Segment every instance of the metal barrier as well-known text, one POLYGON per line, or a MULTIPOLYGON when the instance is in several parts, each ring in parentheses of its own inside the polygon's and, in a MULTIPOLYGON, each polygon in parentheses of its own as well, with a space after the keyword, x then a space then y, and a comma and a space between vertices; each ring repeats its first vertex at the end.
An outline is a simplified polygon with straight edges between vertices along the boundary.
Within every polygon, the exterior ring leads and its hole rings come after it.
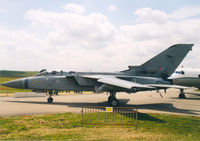
POLYGON ((138 113, 136 108, 130 107, 82 107, 82 126, 87 125, 121 125, 136 126, 136 130, 137 129, 137 125, 138 113))

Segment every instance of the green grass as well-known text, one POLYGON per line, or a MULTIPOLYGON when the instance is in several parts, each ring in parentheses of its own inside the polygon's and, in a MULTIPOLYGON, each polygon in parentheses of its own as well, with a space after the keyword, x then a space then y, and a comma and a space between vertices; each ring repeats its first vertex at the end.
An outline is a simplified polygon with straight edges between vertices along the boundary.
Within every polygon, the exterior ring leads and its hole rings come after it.
POLYGON ((175 115, 157 114, 145 114, 139 113, 138 129, 136 132, 135 127, 117 126, 87 126, 81 127, 81 114, 63 113, 61 114, 55 114, 32 116, 11 117, 7 118, 0 118, 0 140, 137 140, 141 141, 146 140, 160 140, 167 141, 172 140, 189 141, 200 140, 200 117, 182 116, 175 115))
POLYGON ((17 77, 15 78, 25 77, 32 76, 38 73, 37 71, 12 71, 4 70, 0 70, 0 77, 17 77))

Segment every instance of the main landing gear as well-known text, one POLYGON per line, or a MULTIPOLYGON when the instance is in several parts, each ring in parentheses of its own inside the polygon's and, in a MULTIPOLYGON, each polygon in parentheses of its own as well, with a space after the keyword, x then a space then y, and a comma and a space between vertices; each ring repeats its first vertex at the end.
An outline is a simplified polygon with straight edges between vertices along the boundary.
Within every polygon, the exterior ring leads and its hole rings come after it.
POLYGON ((110 96, 108 97, 108 101, 111 106, 113 107, 117 107, 119 104, 119 102, 116 98, 116 92, 112 91, 111 93, 110 91, 110 96))
POLYGON ((50 105, 53 101, 53 98, 51 97, 53 94, 53 92, 51 91, 49 91, 49 99, 48 97, 47 101, 50 105))
POLYGON ((186 98, 185 94, 183 90, 184 89, 180 89, 179 99, 180 98, 186 98))

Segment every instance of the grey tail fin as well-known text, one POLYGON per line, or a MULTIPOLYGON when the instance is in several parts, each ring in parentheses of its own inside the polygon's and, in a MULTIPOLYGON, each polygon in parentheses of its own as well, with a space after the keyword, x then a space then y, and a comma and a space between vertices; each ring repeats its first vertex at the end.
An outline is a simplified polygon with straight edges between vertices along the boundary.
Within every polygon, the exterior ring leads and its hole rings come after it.
POLYGON ((192 46, 195 44, 175 44, 149 60, 140 66, 129 66, 129 73, 134 72, 139 75, 143 75, 145 74, 149 76, 153 76, 165 78, 169 77, 175 70, 182 61, 187 54, 192 48, 192 46))

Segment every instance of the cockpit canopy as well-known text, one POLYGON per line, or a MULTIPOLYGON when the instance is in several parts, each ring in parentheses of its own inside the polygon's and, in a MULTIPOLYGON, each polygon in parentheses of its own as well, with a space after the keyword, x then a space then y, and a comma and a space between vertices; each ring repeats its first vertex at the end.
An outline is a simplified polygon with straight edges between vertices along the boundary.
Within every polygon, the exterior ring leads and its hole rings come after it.
POLYGON ((34 76, 38 76, 51 75, 62 75, 63 73, 63 71, 57 72, 58 71, 47 72, 47 69, 43 69, 36 75, 34 76))
POLYGON ((47 69, 43 69, 38 73, 47 72, 47 69))
POLYGON ((175 71, 176 74, 180 74, 184 75, 186 73, 183 71, 175 71))
POLYGON ((47 70, 46 69, 42 69, 39 73, 34 76, 42 76, 46 74, 47 74, 47 70))

